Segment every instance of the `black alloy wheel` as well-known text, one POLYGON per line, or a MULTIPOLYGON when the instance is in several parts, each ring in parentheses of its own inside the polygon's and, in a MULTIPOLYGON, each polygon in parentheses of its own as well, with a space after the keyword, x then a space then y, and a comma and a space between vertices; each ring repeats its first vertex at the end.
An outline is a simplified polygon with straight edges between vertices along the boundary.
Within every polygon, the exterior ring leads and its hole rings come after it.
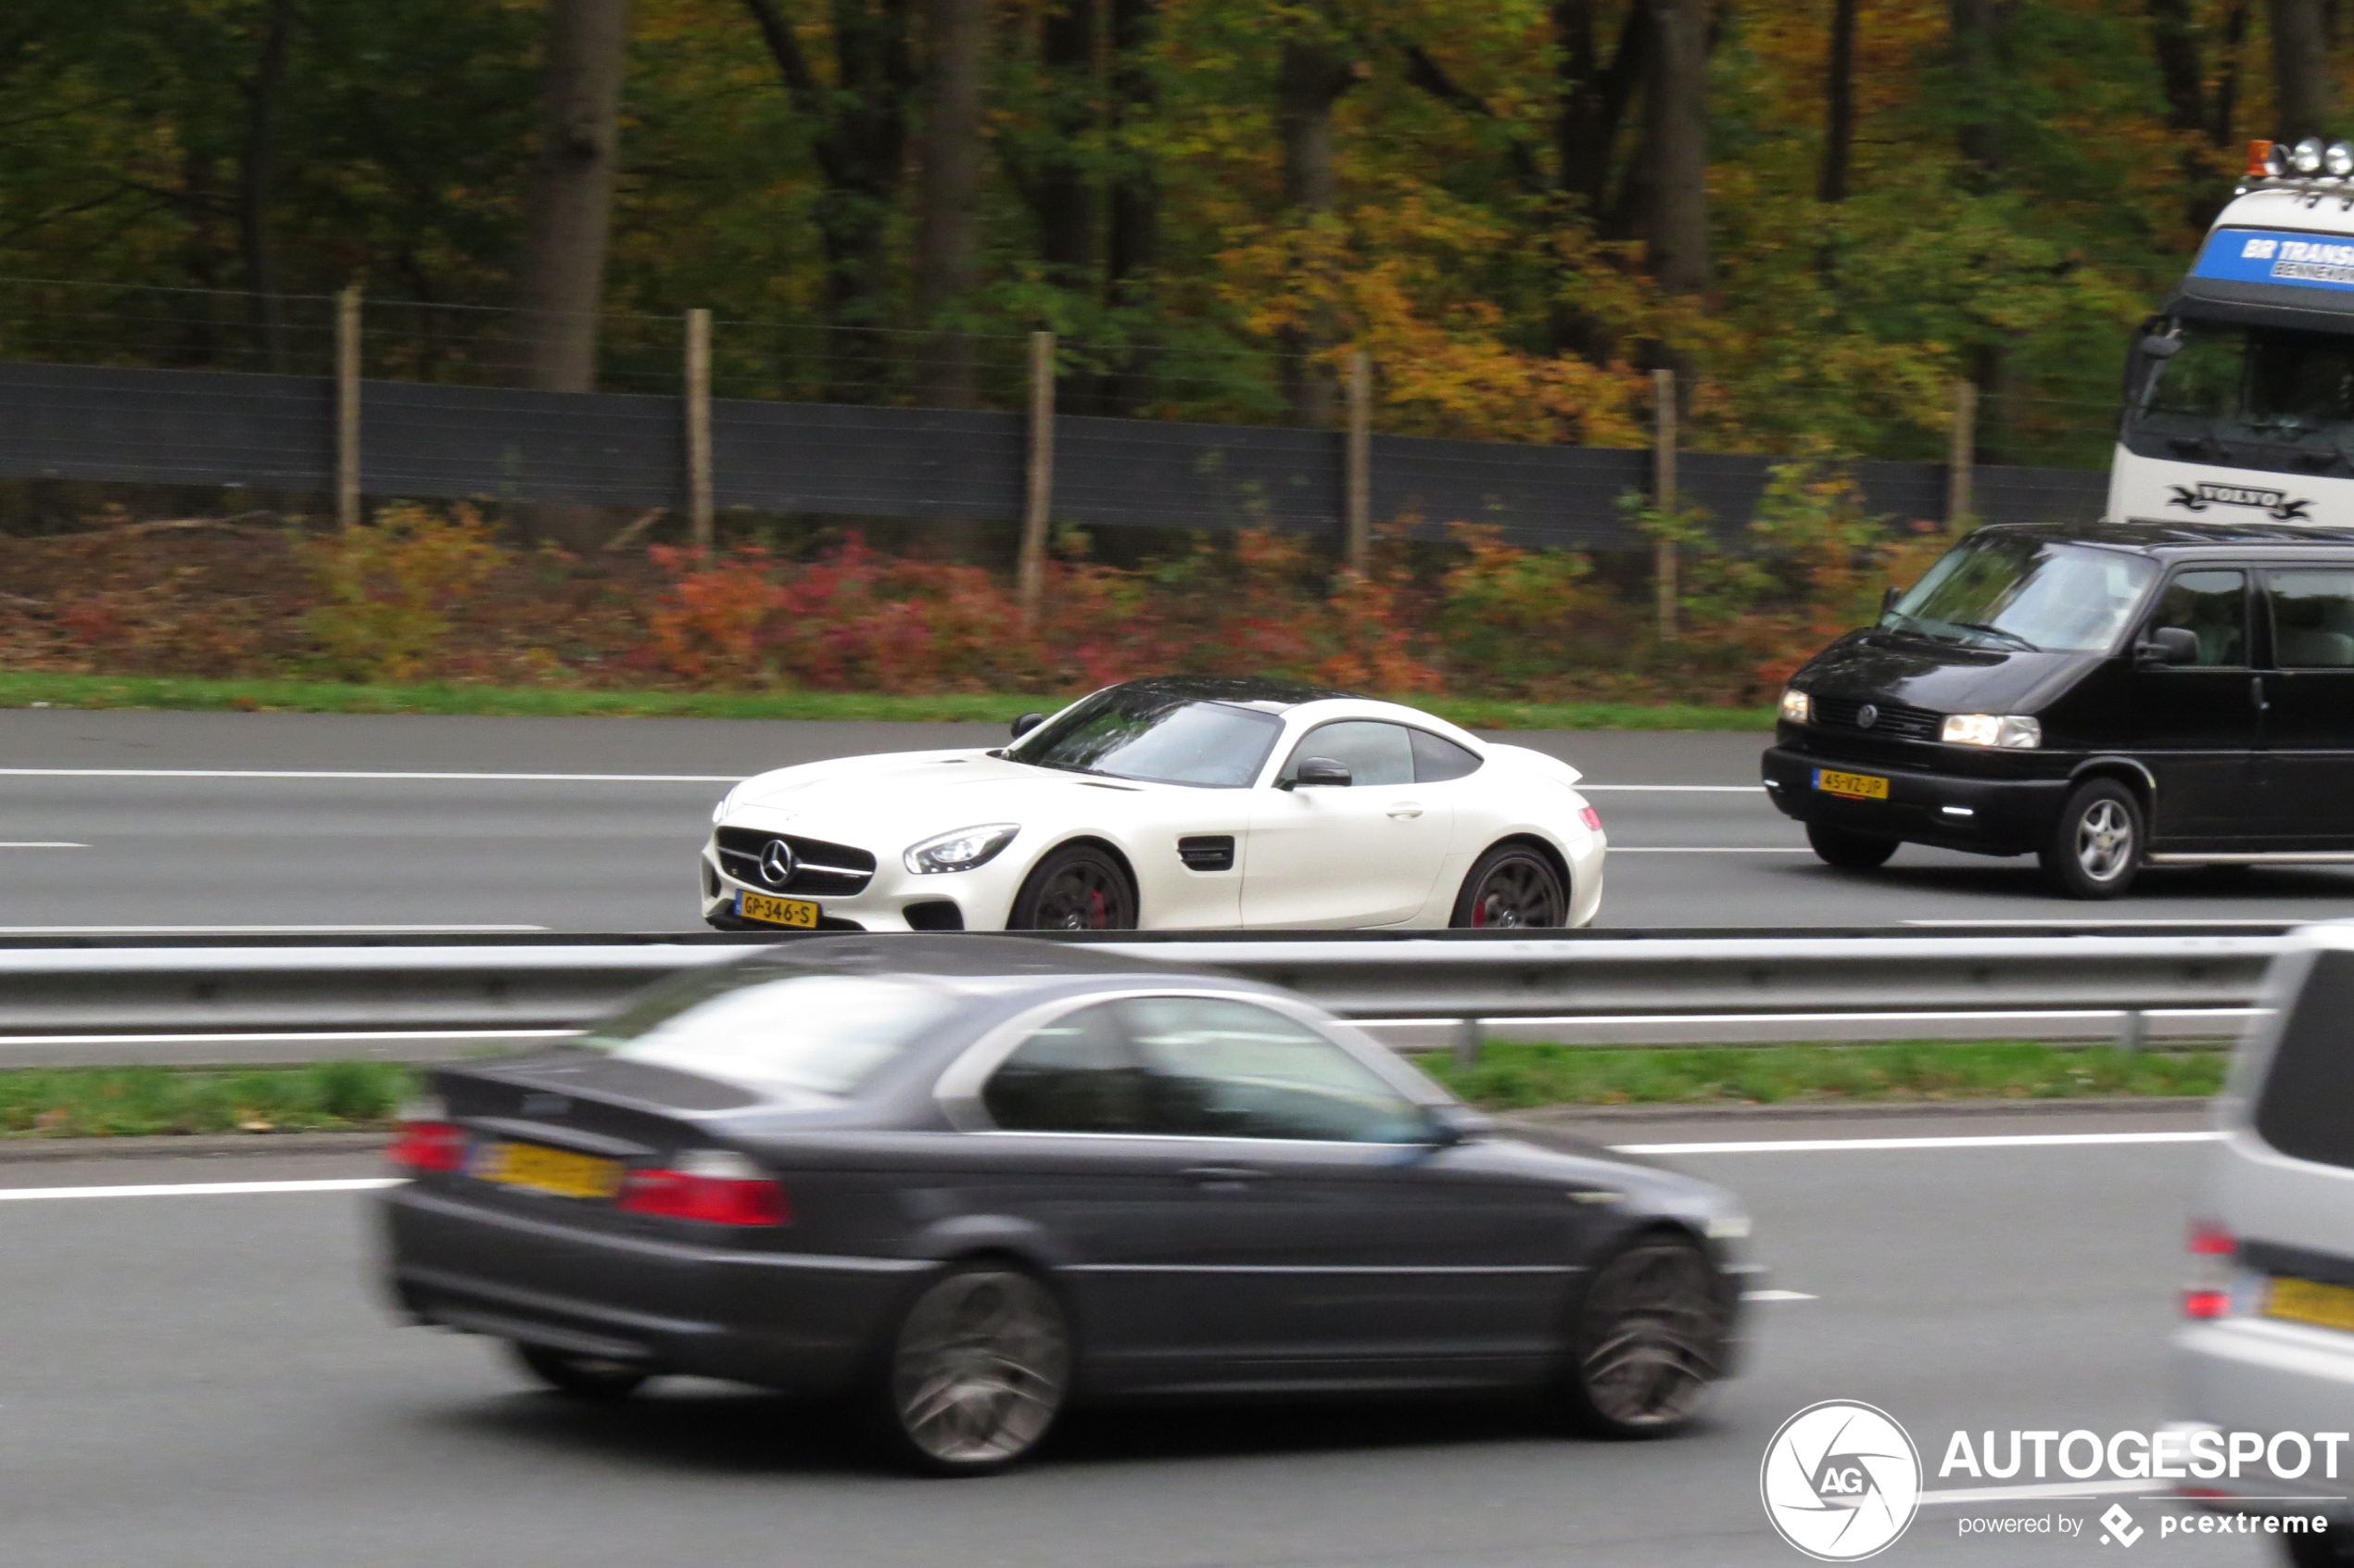
POLYGON ((2046 881, 2055 891, 2072 899, 2096 900, 2117 897, 2127 890, 2140 868, 2145 846, 2143 814, 2133 792, 2116 779, 2095 778, 2070 793, 2039 859, 2046 881))
POLYGON ((902 1465, 930 1475, 981 1475, 1003 1470, 1031 1453, 1044 1437, 1068 1399, 1072 1357, 1068 1321, 1055 1295, 1042 1281, 1008 1262, 988 1261, 956 1266, 932 1281, 912 1300, 889 1346, 877 1410, 887 1444, 902 1465))
POLYGON ((1854 870, 1875 870, 1889 860, 1899 845, 1896 840, 1810 822, 1805 828, 1809 845, 1823 863, 1837 868, 1854 870))
POLYGON ((1508 844, 1491 848, 1475 863, 1465 879, 1449 919, 1452 928, 1487 929, 1560 928, 1566 923, 1569 898, 1562 878, 1545 855, 1525 845, 1508 844))
POLYGON ((1006 929, 1014 930, 1124 930, 1137 928, 1137 894, 1122 867, 1105 852, 1088 845, 1074 845, 1050 853, 1028 876, 1015 900, 1006 929))
POLYGON ((1710 1385, 1720 1376, 1727 1321, 1715 1271, 1707 1256, 1690 1239, 1663 1233, 1641 1237, 1597 1267, 1578 1301, 1572 1326, 1562 1395, 1574 1425, 1594 1435, 1626 1438, 1664 1436, 1681 1429, 1694 1418, 1710 1385))
POLYGON ((648 1380, 650 1374, 646 1369, 629 1362, 566 1352, 527 1344, 510 1344, 511 1353, 524 1370, 554 1391, 577 1399, 606 1402, 627 1397, 648 1380))

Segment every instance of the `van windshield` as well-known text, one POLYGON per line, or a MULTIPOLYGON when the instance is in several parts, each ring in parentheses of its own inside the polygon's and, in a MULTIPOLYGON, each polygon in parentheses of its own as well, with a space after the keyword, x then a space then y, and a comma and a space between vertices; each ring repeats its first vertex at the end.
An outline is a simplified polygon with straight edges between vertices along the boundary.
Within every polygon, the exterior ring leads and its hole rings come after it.
POLYGON ((2107 650, 2115 643, 2156 575, 2155 564, 2137 556, 1998 534, 1971 538, 1942 557, 1879 623, 1880 626, 1946 641, 2025 651, 2107 650))

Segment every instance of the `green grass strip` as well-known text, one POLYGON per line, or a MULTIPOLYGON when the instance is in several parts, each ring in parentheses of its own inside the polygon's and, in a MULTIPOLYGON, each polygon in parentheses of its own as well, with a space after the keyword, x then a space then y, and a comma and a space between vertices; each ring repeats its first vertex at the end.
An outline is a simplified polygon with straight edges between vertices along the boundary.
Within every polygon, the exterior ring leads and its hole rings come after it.
MULTIPOLYGON (((540 716, 673 717, 791 720, 971 722, 1003 724, 1031 711, 1052 711, 1069 697, 991 693, 908 696, 829 692, 746 694, 597 690, 440 684, 386 686, 272 679, 239 680, 10 673, 0 675, 0 707, 27 707, 41 702, 57 708, 540 716)), ((1769 731, 1772 711, 1680 704, 1530 703, 1476 699, 1411 699, 1404 701, 1468 727, 1514 729, 1769 731)))
POLYGON ((196 1069, 152 1067, 94 1069, 21 1069, 0 1071, 0 1139, 187 1134, 378 1129, 389 1126, 395 1109, 413 1090, 410 1069, 392 1063, 335 1062, 297 1067, 196 1069))
POLYGON ((2092 1095, 2202 1096, 2219 1092, 2230 1055, 2224 1048, 2128 1053, 2107 1045, 2070 1049, 2032 1043, 1999 1041, 1977 1043, 1916 1042, 1857 1045, 1804 1044, 1704 1049, 1664 1048, 1617 1049, 1489 1042, 1475 1067, 1457 1068, 1444 1056, 1421 1056, 1424 1068, 1470 1102, 1489 1110, 1513 1110, 1560 1105, 1690 1104, 1697 1105, 2063 1098, 2092 1095))

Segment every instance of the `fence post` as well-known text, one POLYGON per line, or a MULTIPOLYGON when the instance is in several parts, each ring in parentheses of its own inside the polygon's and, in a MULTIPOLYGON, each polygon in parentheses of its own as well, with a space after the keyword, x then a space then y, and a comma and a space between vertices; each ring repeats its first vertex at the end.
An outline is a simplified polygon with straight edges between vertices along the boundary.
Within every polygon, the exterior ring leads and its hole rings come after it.
POLYGON ((1348 386, 1348 426, 1346 458, 1346 559, 1348 569, 1361 577, 1369 575, 1371 540, 1371 479, 1370 424, 1371 367, 1369 354, 1360 348, 1352 352, 1348 386))
POLYGON ((361 522, 361 292, 356 282, 341 290, 337 297, 335 337, 335 509, 338 525, 348 527, 361 522))
POLYGON ((1970 527, 1974 507, 1973 489, 1977 387, 1966 379, 1954 383, 1954 406, 1950 436, 1946 507, 1946 522, 1949 533, 1959 535, 1970 527))
POLYGON ((715 547, 713 469, 710 394, 710 310, 691 308, 686 313, 685 373, 686 455, 691 547, 707 560, 715 547))
MULTIPOLYGON (((1657 369, 1652 372, 1655 412, 1653 506, 1660 514, 1672 516, 1677 504, 1676 376, 1671 369, 1657 369)), ((1677 545, 1671 537, 1655 541, 1655 585, 1658 636, 1670 641, 1677 636, 1678 566, 1677 545)))
POLYGON ((1037 330, 1031 335, 1030 379, 1031 383, 1026 497, 1018 564, 1018 596, 1022 629, 1035 628, 1043 601, 1048 524, 1052 505, 1054 449, 1056 333, 1037 330))

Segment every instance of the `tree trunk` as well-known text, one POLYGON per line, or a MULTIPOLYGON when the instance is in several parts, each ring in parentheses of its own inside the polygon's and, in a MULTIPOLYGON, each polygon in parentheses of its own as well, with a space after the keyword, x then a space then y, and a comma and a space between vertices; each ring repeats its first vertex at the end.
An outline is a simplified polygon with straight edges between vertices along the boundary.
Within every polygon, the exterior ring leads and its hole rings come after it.
POLYGON ((978 401, 973 341, 950 314, 967 301, 979 282, 979 222, 984 152, 982 78, 989 17, 988 0, 926 0, 925 107, 917 246, 918 308, 925 324, 937 329, 926 348, 924 399, 936 407, 968 409, 978 401))
POLYGON ((1554 32, 1561 52, 1557 81, 1556 144, 1562 187, 1592 220, 1604 222, 1611 211, 1611 175, 1614 147, 1636 89, 1648 72, 1652 32, 1647 0, 1632 0, 1625 13, 1612 57, 1605 67, 1596 50, 1593 0, 1558 0, 1553 8, 1554 32))
POLYGON ((1708 108, 1706 73, 1709 49, 1707 0, 1650 0, 1653 29, 1652 68, 1647 103, 1649 164, 1652 177, 1646 234, 1648 269, 1662 289, 1673 294, 1705 294, 1711 279, 1706 196, 1708 108))
POLYGON ((2000 165, 2000 147, 1991 107, 1997 102, 1996 62, 1996 0, 1949 0, 1950 59, 1958 100, 1965 108, 1956 134, 1958 150, 1968 166, 1966 178, 1975 189, 1990 188, 2000 165))
POLYGON ((2270 0, 2275 77, 2276 126, 2273 139, 2289 143, 2327 134, 2332 106, 2328 30, 2325 25, 2324 0, 2270 0))
POLYGON ((1064 287, 1092 293, 1092 273, 1097 253, 1095 194, 1090 177, 1087 145, 1095 127, 1097 106, 1095 0, 1066 0, 1044 18, 1040 54, 1047 86, 1048 150, 1038 165, 1036 190, 1042 256, 1049 280, 1064 287))
POLYGON ((286 368, 282 307, 270 225, 272 196, 279 154, 278 130, 294 19, 294 0, 272 0, 263 30, 255 71, 245 90, 247 108, 245 145, 239 170, 238 211, 242 269, 247 289, 251 290, 250 311, 260 360, 267 370, 283 373, 286 368))
POLYGON ((2229 147, 2236 136, 2234 121, 2243 61, 2244 48, 2250 20, 2250 0, 2234 0, 2227 12, 2217 82, 2207 132, 2210 144, 2220 150, 2229 147))
MULTIPOLYGON (((1110 86, 1112 126, 1119 138, 1118 156, 1109 187, 1106 297, 1112 307, 1144 307, 1159 250, 1159 186, 1150 152, 1130 133, 1133 127, 1149 125, 1157 111, 1158 97, 1154 55, 1158 44, 1159 0, 1111 0, 1110 19, 1113 53, 1110 86)), ((1152 345, 1131 340, 1103 400, 1107 412, 1135 415, 1151 398, 1152 345)))
POLYGON ((2168 107, 2168 125, 2174 130, 2203 131, 2207 123, 2203 77, 2191 0, 2147 0, 2151 42, 2168 107))
POLYGON ((1816 198, 1827 205, 1842 202, 1848 197, 1854 117, 1854 54, 1857 22, 1857 0, 1834 0, 1828 63, 1825 133, 1816 198))
MULTIPOLYGON (((1355 61, 1328 4, 1294 26, 1283 44, 1277 81, 1277 118, 1283 155, 1284 197, 1297 221, 1310 222, 1334 210, 1337 204, 1333 112, 1341 96, 1360 79, 1355 61)), ((1330 427, 1335 416, 1335 386, 1330 369, 1311 357, 1334 337, 1326 306, 1320 302, 1311 307, 1316 320, 1287 330, 1283 381, 1297 424, 1310 428, 1330 427)))
POLYGON ((596 381, 597 320, 607 253, 615 169, 618 107, 627 49, 629 0, 550 0, 541 134, 525 215, 525 241, 517 293, 526 385, 544 390, 591 392, 596 381))

